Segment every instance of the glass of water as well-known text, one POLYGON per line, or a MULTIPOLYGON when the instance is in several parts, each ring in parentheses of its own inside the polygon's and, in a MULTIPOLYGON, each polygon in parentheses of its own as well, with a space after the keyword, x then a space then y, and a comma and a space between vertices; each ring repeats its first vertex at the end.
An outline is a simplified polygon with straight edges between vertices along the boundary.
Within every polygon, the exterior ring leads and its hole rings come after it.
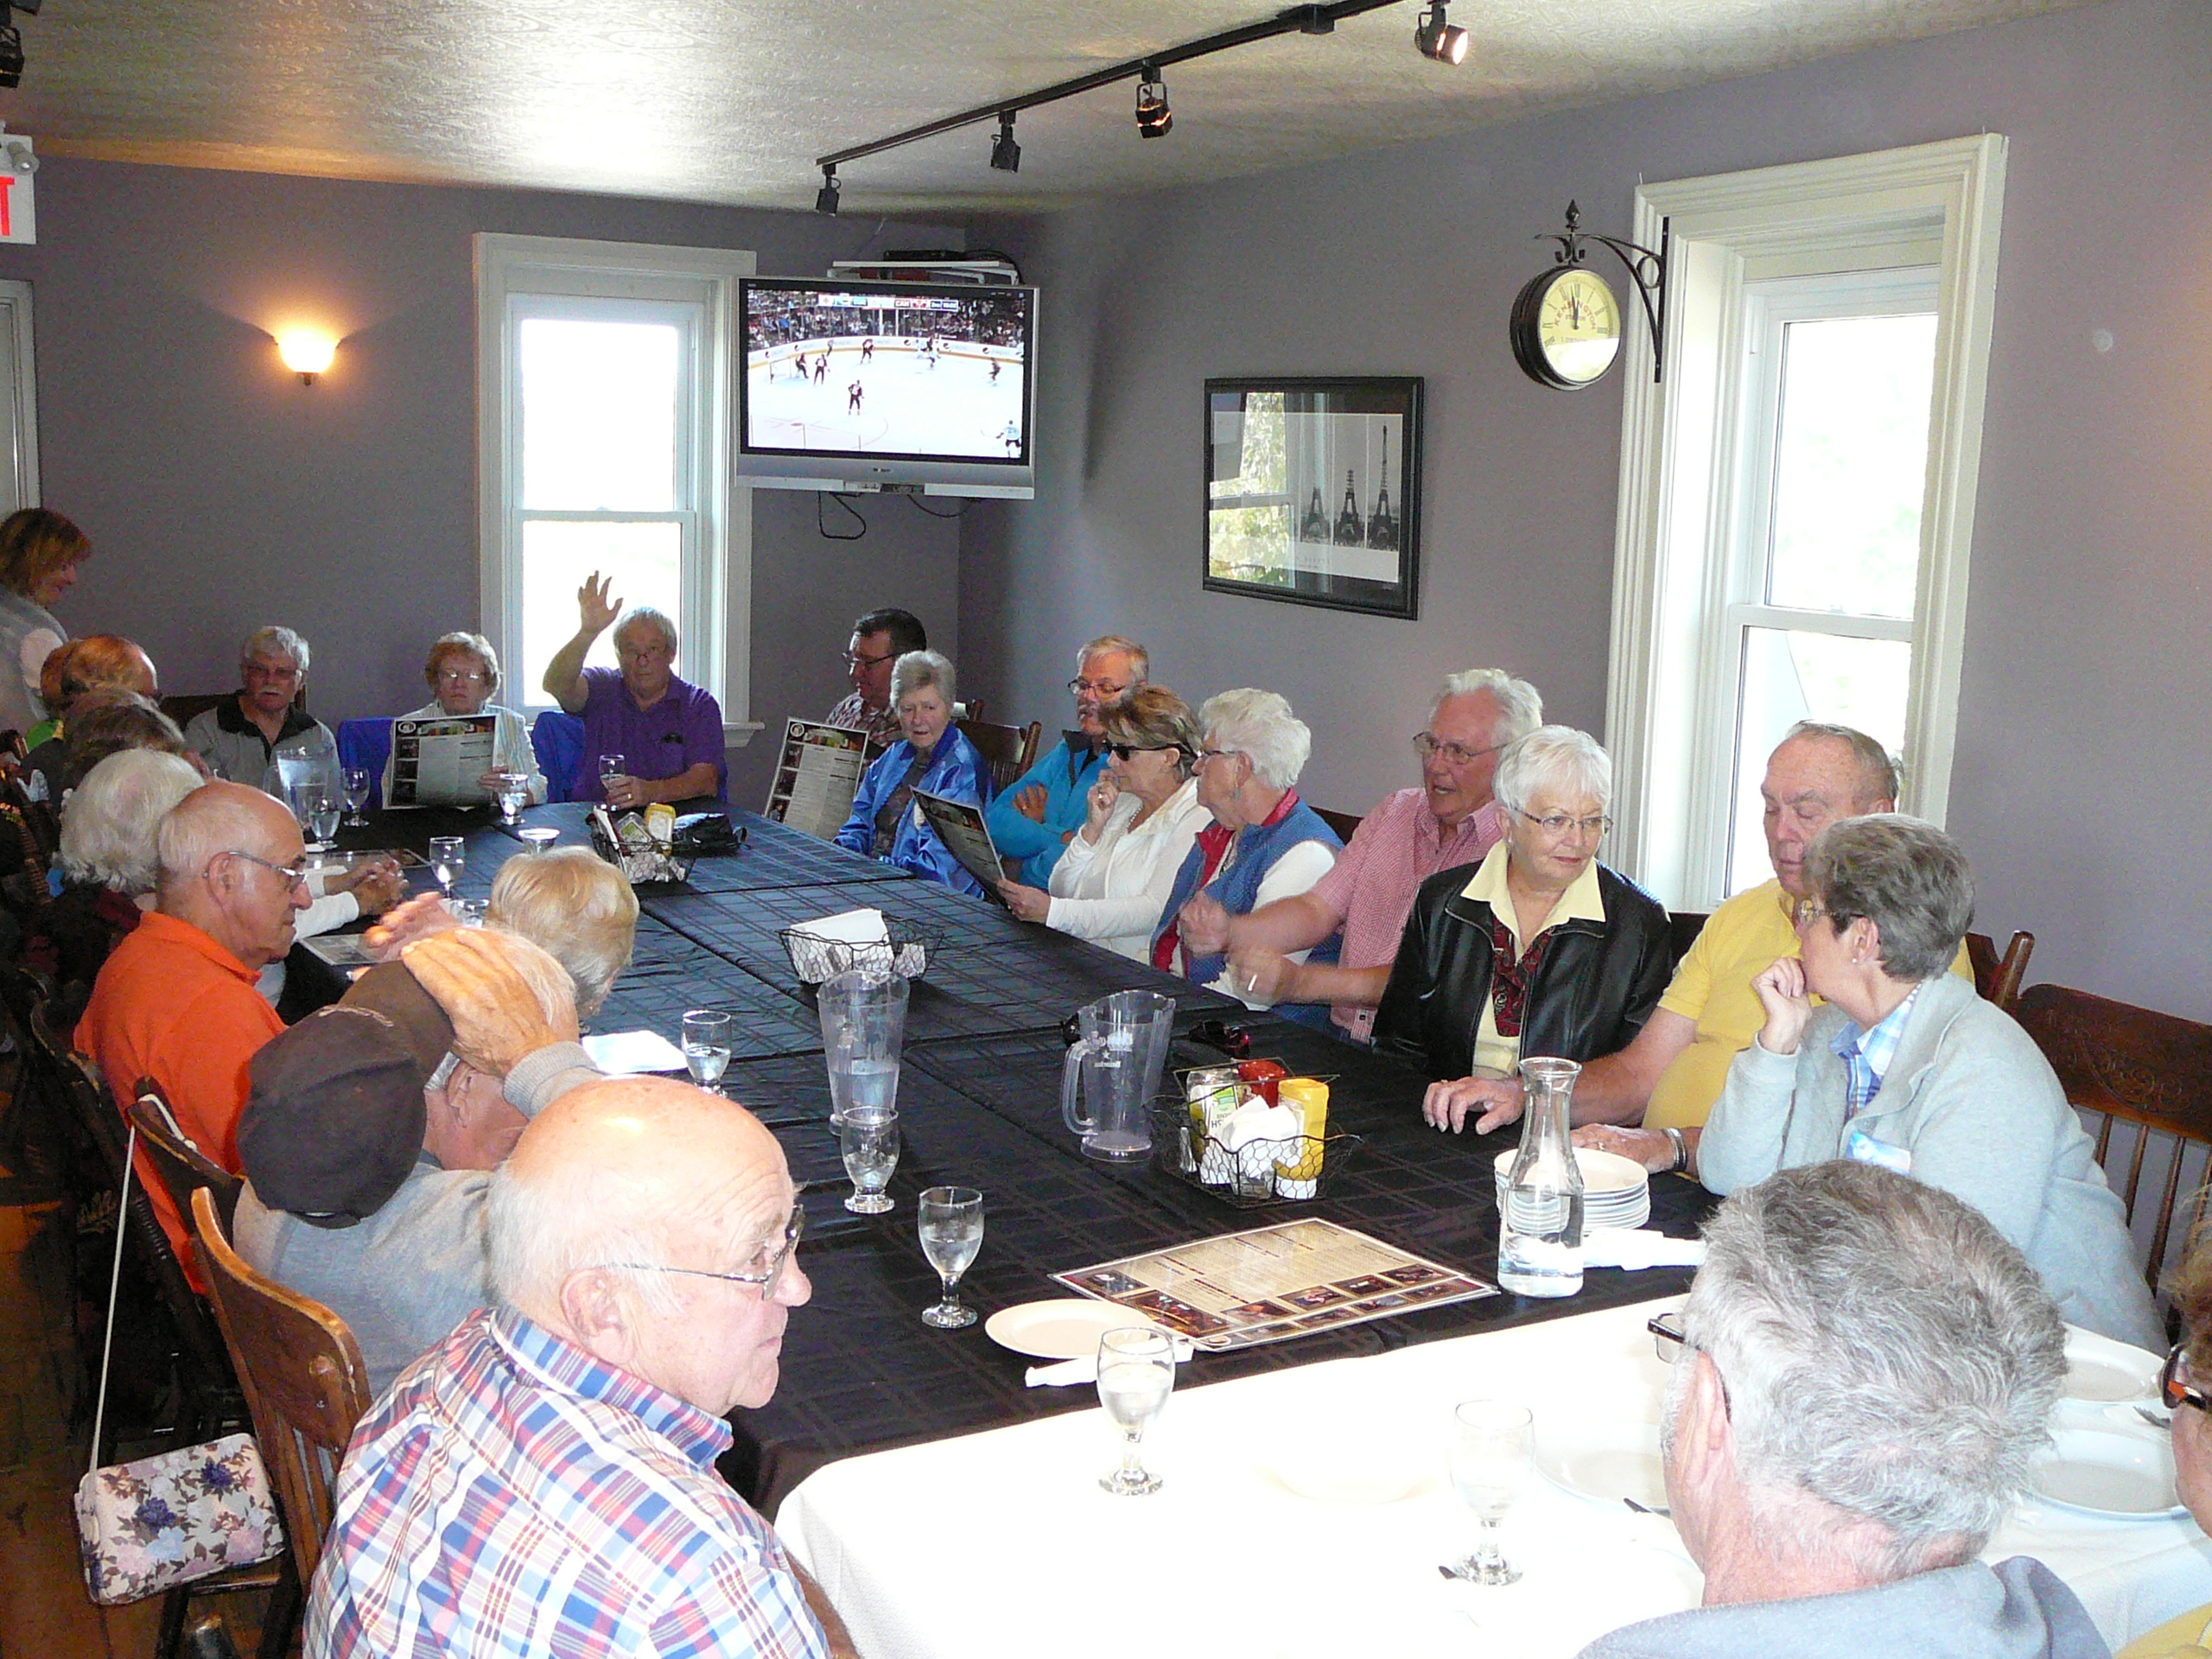
POLYGON ((339 799, 332 792, 318 787, 309 791, 307 799, 308 815, 308 823, 310 837, 306 850, 317 853, 327 852, 333 848, 343 812, 339 799))
POLYGON ((605 753, 600 758, 599 772, 603 795, 607 792, 607 787, 613 781, 626 775, 626 757, 620 753, 605 753))
POLYGON ((494 774, 495 793, 502 823, 512 825, 518 822, 521 811, 527 804, 529 796, 529 781, 526 775, 511 771, 503 771, 494 774))
POLYGON ((560 830, 555 826, 540 824, 524 827, 517 832, 533 853, 544 853, 560 836, 560 830))
POLYGON ((844 1201, 847 1210, 863 1215, 889 1212, 894 1205, 884 1191, 896 1166, 900 1149, 898 1114, 892 1107, 848 1106, 838 1128, 842 1160, 855 1189, 844 1201))
POLYGON ((703 1089, 719 1093, 718 1084, 730 1061, 733 1016, 725 1011, 692 1010, 685 1012, 682 1019, 681 1046, 694 1084, 703 1089))
POLYGON ((918 1236, 924 1253, 939 1274, 944 1287, 941 1301, 922 1311, 923 1322, 936 1329, 958 1329, 976 1323, 977 1313, 959 1302, 956 1286, 978 1253, 984 1231, 982 1194, 979 1190, 957 1186, 931 1186, 920 1194, 918 1213, 918 1236))
POLYGON ((1153 1326, 1109 1330, 1102 1335, 1098 1351, 1097 1389, 1103 1408, 1123 1433, 1122 1458, 1119 1468, 1099 1478, 1101 1488, 1114 1495, 1147 1495, 1160 1490, 1162 1478, 1143 1468, 1140 1451, 1146 1426, 1164 1408, 1174 1382, 1175 1362, 1171 1335, 1153 1326))
POLYGON ((433 873, 444 897, 449 901, 454 896, 454 886, 466 867, 466 840, 460 836, 439 836, 431 838, 429 844, 429 861, 433 873))
POLYGON ((371 772, 362 768, 347 768, 343 774, 343 786, 349 815, 346 821, 350 827, 365 827, 367 823, 363 810, 372 792, 372 780, 371 772))
POLYGON ((1464 1581, 1485 1586, 1510 1585, 1520 1580, 1522 1571, 1504 1558, 1498 1540, 1498 1525, 1532 1476, 1534 1444, 1532 1413, 1527 1407, 1506 1401, 1476 1398, 1457 1406, 1448 1459, 1451 1478, 1460 1497, 1476 1514, 1483 1527, 1478 1549, 1452 1570, 1464 1581))

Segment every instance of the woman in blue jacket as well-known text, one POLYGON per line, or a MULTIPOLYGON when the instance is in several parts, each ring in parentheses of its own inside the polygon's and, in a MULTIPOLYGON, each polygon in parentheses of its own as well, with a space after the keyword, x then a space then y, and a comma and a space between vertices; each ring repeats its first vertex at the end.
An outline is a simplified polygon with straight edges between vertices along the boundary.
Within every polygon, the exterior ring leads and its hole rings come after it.
POLYGON ((953 664, 943 655, 926 650, 903 654, 893 665, 890 697, 904 736, 869 766, 857 791, 851 816, 835 838, 840 845, 882 860, 910 873, 980 897, 983 887, 951 854, 912 802, 917 790, 984 807, 992 799, 995 785, 988 763, 952 724, 955 691, 953 664))

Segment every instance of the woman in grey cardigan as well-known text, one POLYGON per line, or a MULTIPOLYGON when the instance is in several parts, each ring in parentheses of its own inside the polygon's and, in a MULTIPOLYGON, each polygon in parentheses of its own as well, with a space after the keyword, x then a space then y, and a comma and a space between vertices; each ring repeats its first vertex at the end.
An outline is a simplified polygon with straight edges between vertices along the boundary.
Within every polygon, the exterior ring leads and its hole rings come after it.
POLYGON ((2088 1140, 2043 1054, 2014 1021, 1947 971, 1973 916, 1970 866, 1955 840, 1903 814, 1878 814, 1833 823, 1808 851, 1808 893, 1796 919, 1802 957, 1779 959, 1753 982, 1766 1018, 1754 1044, 1738 1056, 1702 1133, 1686 1129, 1679 1154, 1666 1131, 1578 1132, 1577 1139, 1640 1156, 1652 1168, 1688 1162, 1707 1189, 1726 1195, 1782 1169, 1844 1157, 1875 1162, 1949 1191, 1978 1208, 2029 1258, 2069 1322, 2154 1351, 2164 1345, 2117 1198, 2107 1188, 2088 1140))

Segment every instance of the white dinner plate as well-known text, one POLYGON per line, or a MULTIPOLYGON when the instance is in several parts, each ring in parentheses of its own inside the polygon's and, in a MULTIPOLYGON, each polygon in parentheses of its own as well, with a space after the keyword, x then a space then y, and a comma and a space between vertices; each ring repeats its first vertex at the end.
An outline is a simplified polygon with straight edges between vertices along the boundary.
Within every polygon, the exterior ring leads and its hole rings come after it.
POLYGON ((1668 1506, 1657 1424, 1618 1422, 1603 1425, 1581 1424, 1557 1440, 1539 1434, 1535 1459, 1538 1470, 1555 1487, 1617 1510, 1628 1498, 1655 1510, 1668 1506))
POLYGON ((1015 1351, 1042 1358, 1070 1359, 1096 1356, 1103 1333, 1112 1329, 1151 1327, 1154 1323, 1141 1313, 1090 1299, 1056 1299, 1022 1304, 1000 1310, 985 1320, 985 1332, 991 1339, 1015 1351))
POLYGON ((1267 1471, 1281 1485, 1299 1497, 1320 1503, 1370 1506, 1395 1503, 1440 1484, 1433 1449, 1383 1427, 1332 1431, 1325 1438, 1315 1436, 1310 1432, 1284 1446, 1268 1460, 1267 1471))
POLYGON ((2053 1429, 2053 1445, 2035 1464, 2030 1484, 2037 1496, 2059 1507, 2120 1518, 2149 1518, 2184 1514, 2177 1497, 2170 1440, 2163 1434, 2101 1428, 2061 1427, 2053 1429))
POLYGON ((2069 1399, 2098 1402, 2113 1402, 2148 1400, 2154 1395, 2164 1357, 2069 1325, 2065 1350, 2068 1369, 2063 1393, 2069 1399))
MULTIPOLYGON (((1624 1197, 1636 1190, 1648 1186, 1649 1176, 1642 1166, 1625 1157, 1592 1147, 1576 1147, 1576 1158, 1583 1176, 1586 1200, 1591 1195, 1619 1193, 1624 1197)), ((1510 1173, 1517 1148, 1499 1154, 1496 1161, 1497 1179, 1502 1183, 1510 1173)))

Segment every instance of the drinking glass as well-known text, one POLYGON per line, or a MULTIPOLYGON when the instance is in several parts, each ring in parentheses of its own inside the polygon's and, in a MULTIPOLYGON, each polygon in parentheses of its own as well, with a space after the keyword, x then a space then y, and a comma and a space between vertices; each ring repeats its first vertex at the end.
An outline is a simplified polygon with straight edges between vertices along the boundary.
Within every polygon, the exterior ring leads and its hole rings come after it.
POLYGON ((1119 1468, 1100 1478, 1101 1489, 1116 1495, 1147 1495, 1160 1489, 1162 1478, 1143 1469, 1140 1446, 1147 1423, 1163 1409, 1174 1382, 1175 1363, 1171 1334, 1157 1328, 1135 1327, 1110 1330, 1102 1335, 1098 1354, 1097 1391, 1105 1413, 1123 1430, 1122 1459, 1119 1468))
POLYGON ((1483 1527, 1478 1548, 1452 1571, 1469 1583, 1489 1586, 1509 1585, 1520 1580, 1521 1570, 1506 1560, 1498 1543, 1498 1523, 1527 1484, 1533 1471, 1533 1418, 1529 1408, 1510 1402, 1479 1398, 1461 1403, 1455 1410, 1454 1432, 1448 1455, 1450 1474, 1459 1497, 1478 1516, 1483 1527))
POLYGON ((361 768, 347 768, 343 774, 343 787, 349 814, 346 821, 349 827, 365 827, 367 823, 362 810, 371 794, 373 785, 371 772, 361 768))
POLYGON ((898 1115, 894 1108, 848 1106, 838 1130, 842 1160, 855 1190, 844 1200, 847 1210, 861 1214, 887 1213, 894 1207, 884 1191, 898 1162, 900 1148, 898 1115))
POLYGON ((960 1186, 931 1186, 920 1194, 918 1208, 918 1236, 925 1254, 943 1280, 944 1299, 922 1312, 923 1322, 936 1329, 958 1329, 976 1323, 977 1313, 959 1302, 957 1289, 958 1281, 978 1254, 985 1227, 981 1191, 960 1186))
POLYGON ((342 816, 340 803, 334 793, 317 788, 310 792, 308 798, 310 839, 306 850, 319 853, 328 851, 333 848, 342 816))
POLYGON ((603 796, 613 781, 626 775, 626 758, 620 753, 607 753, 600 756, 599 772, 603 796))
POLYGON ((528 799, 529 784, 526 775, 515 772, 503 771, 494 774, 495 793, 502 823, 512 825, 517 823, 528 799))
POLYGON ((694 1083, 702 1088, 719 1094, 718 1084, 730 1061, 733 1017, 729 1013, 710 1010, 689 1010, 683 1014, 681 1046, 694 1083))
POLYGON ((445 898, 449 901, 454 896, 454 885, 463 872, 466 863, 466 846, 464 838, 460 836, 439 836, 431 838, 429 843, 429 861, 435 878, 445 898))
POLYGON ((533 853, 544 853, 559 839, 561 831, 555 826, 540 824, 525 827, 518 831, 518 836, 529 847, 533 853))
POLYGON ((450 908, 459 924, 464 927, 480 927, 484 925, 488 908, 488 900, 464 899, 451 899, 450 908))

